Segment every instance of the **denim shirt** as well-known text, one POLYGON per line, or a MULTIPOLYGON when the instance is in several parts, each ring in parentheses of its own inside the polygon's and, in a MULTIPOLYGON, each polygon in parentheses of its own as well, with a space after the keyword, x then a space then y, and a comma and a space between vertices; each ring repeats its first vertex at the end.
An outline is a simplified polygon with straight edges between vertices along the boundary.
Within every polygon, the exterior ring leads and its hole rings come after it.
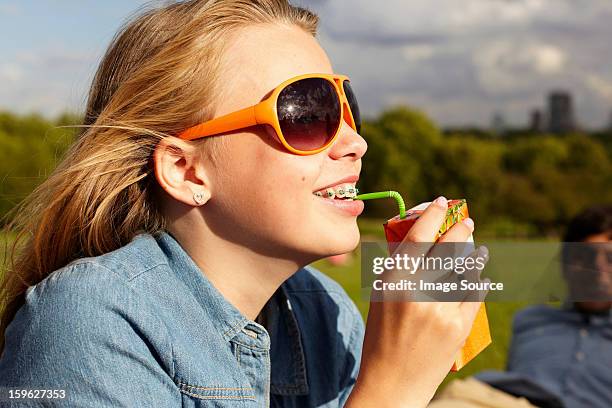
MULTIPOLYGON (((509 351, 507 372, 483 372, 478 377, 482 380, 500 388, 508 389, 516 394, 530 396, 533 383, 543 388, 536 397, 540 397, 546 393, 557 398, 562 406, 573 408, 612 408, 612 311, 599 315, 581 313, 567 302, 561 309, 542 305, 528 308, 518 313, 514 318, 512 343, 509 351)), ((554 404, 541 404, 543 406, 554 406, 554 404)))
POLYGON ((337 407, 344 405, 357 378, 364 332, 364 323, 355 305, 337 283, 311 266, 300 269, 282 284, 265 306, 266 327, 246 318, 216 289, 175 239, 167 231, 156 234, 138 234, 128 245, 97 257, 81 258, 52 273, 38 284, 27 288, 25 302, 6 330, 6 345, 0 361, 0 406, 43 406, 100 407, 337 407), (8 391, 16 389, 46 389, 65 390, 65 399, 10 399, 8 391))

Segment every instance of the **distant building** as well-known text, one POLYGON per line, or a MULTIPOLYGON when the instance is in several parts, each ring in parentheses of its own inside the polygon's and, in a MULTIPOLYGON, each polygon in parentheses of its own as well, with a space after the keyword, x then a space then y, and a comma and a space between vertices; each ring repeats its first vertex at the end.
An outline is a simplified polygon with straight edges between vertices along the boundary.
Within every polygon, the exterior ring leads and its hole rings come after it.
POLYGON ((505 132, 506 128, 506 123, 503 114, 499 112, 495 112, 492 117, 491 124, 491 129, 494 133, 498 135, 502 135, 505 132))
POLYGON ((530 131, 540 133, 544 131, 544 116, 541 110, 539 109, 533 109, 530 113, 530 123, 529 127, 530 131))
POLYGON ((572 99, 571 95, 565 91, 554 91, 549 94, 548 101, 548 107, 549 131, 553 133, 567 133, 575 130, 576 126, 574 118, 572 99))

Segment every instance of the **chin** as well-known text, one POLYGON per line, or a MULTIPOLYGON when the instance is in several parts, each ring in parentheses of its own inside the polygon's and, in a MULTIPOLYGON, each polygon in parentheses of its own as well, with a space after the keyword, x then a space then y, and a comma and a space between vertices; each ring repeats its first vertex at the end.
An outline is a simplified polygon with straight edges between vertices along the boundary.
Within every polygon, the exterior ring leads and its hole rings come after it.
POLYGON ((321 235, 321 239, 319 239, 319 243, 325 246, 322 255, 324 257, 341 254, 353 251, 360 244, 360 232, 355 222, 355 225, 350 228, 346 228, 341 230, 336 230, 336 234, 328 234, 321 235))
MULTIPOLYGON (((360 242, 360 232, 357 223, 357 217, 352 217, 343 215, 339 216, 334 212, 330 217, 329 213, 323 213, 317 207, 317 211, 309 217, 304 217, 300 226, 302 232, 300 235, 301 246, 304 251, 312 256, 313 261, 350 252, 356 249, 360 242)), ((323 208, 327 208, 326 204, 323 208)))

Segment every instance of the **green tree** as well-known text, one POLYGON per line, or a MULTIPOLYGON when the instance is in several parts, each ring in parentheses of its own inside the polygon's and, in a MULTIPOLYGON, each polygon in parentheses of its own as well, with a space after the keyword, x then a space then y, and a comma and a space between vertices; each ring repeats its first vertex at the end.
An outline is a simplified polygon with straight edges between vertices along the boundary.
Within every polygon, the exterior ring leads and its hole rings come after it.
POLYGON ((57 122, 48 120, 37 114, 19 116, 6 112, 0 112, 0 149, 3 159, 0 163, 0 217, 2 217, 12 208, 30 193, 36 186, 40 184, 55 167, 58 161, 74 139, 75 130, 55 127, 58 125, 73 124, 79 120, 77 115, 61 115, 57 122))
MULTIPOLYGON (((439 130, 430 119, 416 110, 403 106, 384 111, 377 120, 365 123, 362 133, 368 144, 368 151, 363 161, 363 170, 360 184, 363 190, 371 191, 390 190, 397 190, 412 204, 430 199, 431 184, 426 178, 425 168, 433 161, 434 150, 441 140, 441 135, 439 130)), ((393 215, 392 204, 374 202, 368 205, 369 212, 385 217, 393 215)))
POLYGON ((432 196, 444 195, 449 198, 467 198, 470 215, 480 222, 488 221, 492 214, 500 213, 501 207, 499 201, 501 197, 500 181, 503 177, 502 166, 502 159, 505 147, 498 141, 480 139, 464 135, 446 137, 443 143, 439 144, 435 151, 434 160, 426 168, 427 178, 430 182, 433 189, 432 196))

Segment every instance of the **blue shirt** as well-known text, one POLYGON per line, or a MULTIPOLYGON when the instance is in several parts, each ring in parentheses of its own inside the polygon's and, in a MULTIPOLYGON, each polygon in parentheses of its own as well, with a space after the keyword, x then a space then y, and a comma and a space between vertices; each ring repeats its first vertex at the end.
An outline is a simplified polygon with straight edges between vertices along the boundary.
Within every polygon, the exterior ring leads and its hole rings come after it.
POLYGON ((355 305, 337 283, 310 266, 301 269, 284 282, 265 306, 266 327, 245 317, 221 295, 175 239, 167 231, 155 235, 139 234, 127 245, 101 256, 79 259, 52 273, 38 284, 28 288, 25 301, 6 330, 6 346, 0 361, 1 406, 42 406, 39 399, 8 399, 8 390, 65 389, 65 398, 57 406, 87 407, 340 407, 345 403, 357 378, 364 332, 363 321, 355 305))
POLYGON ((525 309, 516 315, 513 326, 513 336, 508 358, 507 373, 491 372, 482 373, 478 378, 500 388, 506 388, 513 393, 523 395, 533 393, 533 388, 528 383, 533 383, 558 399, 566 407, 575 408, 608 408, 612 407, 612 311, 602 315, 581 313, 573 307, 567 305, 560 309, 546 306, 537 306, 525 309))

